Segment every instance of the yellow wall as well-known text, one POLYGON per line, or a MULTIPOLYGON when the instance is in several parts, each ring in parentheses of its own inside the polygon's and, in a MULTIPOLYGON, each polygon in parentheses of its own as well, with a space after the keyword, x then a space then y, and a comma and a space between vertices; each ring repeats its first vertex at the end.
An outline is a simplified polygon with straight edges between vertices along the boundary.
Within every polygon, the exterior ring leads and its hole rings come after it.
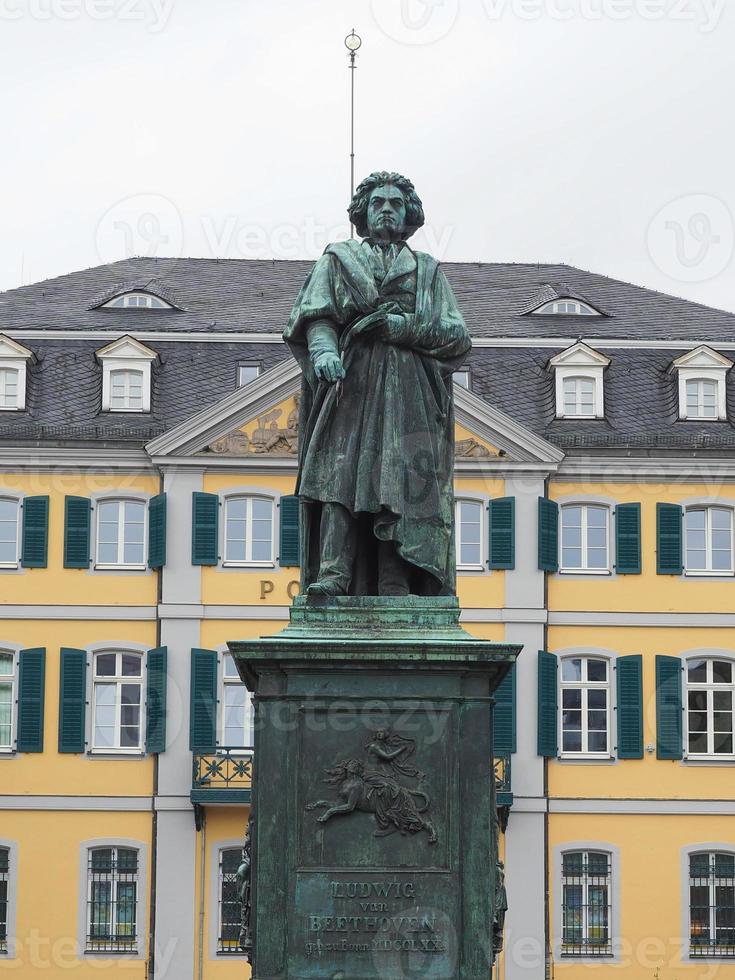
MULTIPOLYGON (((586 764, 551 760, 549 766, 549 792, 551 796, 592 798, 603 797, 619 798, 718 799, 735 799, 735 782, 730 778, 731 770, 727 768, 670 761, 657 760, 655 753, 644 752, 643 760, 622 760, 614 764, 586 764)), ((679 656, 688 651, 704 647, 735 650, 733 631, 725 629, 659 628, 630 627, 551 627, 548 632, 548 650, 553 653, 571 648, 601 648, 619 655, 643 654, 644 747, 656 742, 655 655, 679 656)))
POLYGON ((624 938, 623 961, 620 965, 588 964, 559 959, 554 963, 554 975, 570 980, 585 980, 592 972, 603 980, 622 974, 642 980, 654 980, 655 970, 660 967, 660 980, 677 980, 687 977, 698 980, 729 980, 735 972, 732 962, 682 964, 680 953, 682 914, 681 849, 692 845, 711 842, 735 844, 735 828, 732 817, 719 817, 587 815, 553 815, 549 821, 549 856, 552 936, 559 932, 558 913, 560 898, 555 889, 554 848, 575 841, 597 841, 618 846, 620 853, 620 935, 624 938))
POLYGON ((735 484, 714 484, 638 483, 630 486, 614 483, 567 483, 552 481, 548 495, 554 500, 580 498, 590 495, 611 499, 618 503, 640 502, 642 527, 642 574, 617 576, 556 574, 548 576, 548 601, 550 610, 656 611, 661 612, 730 612, 733 607, 733 578, 670 576, 656 575, 656 502, 681 503, 699 499, 718 500, 735 506, 735 484))
MULTIPOLYGON (((105 970, 112 970, 115 975, 143 980, 146 975, 146 961, 100 956, 80 961, 75 954, 78 931, 80 862, 80 844, 87 840, 103 838, 120 838, 139 841, 147 845, 148 870, 147 879, 150 891, 150 873, 152 817, 148 813, 3 811, 0 835, 18 844, 17 937, 18 941, 16 958, 0 965, 0 970, 8 970, 10 976, 22 977, 38 975, 52 977, 71 975, 82 980, 92 980, 105 970)), ((139 935, 148 936, 148 907, 145 912, 146 921, 139 923, 139 935)))
POLYGON ((50 604, 156 605, 158 573, 150 571, 131 572, 97 571, 90 569, 64 569, 63 563, 65 495, 89 496, 102 492, 138 492, 152 495, 159 492, 159 476, 109 471, 105 473, 56 471, 28 473, 0 473, 0 490, 27 495, 49 495, 49 522, 48 567, 43 569, 0 570, 0 602, 7 604, 43 603, 50 604))
POLYGON ((152 757, 120 760, 105 757, 91 758, 86 755, 58 754, 60 647, 65 646, 81 648, 107 641, 127 642, 153 648, 156 644, 156 622, 11 621, 1 620, 0 625, 0 642, 46 648, 46 669, 44 743, 44 753, 25 753, 12 757, 0 757, 0 779, 5 793, 43 795, 122 796, 150 795, 153 790, 153 762, 152 757))

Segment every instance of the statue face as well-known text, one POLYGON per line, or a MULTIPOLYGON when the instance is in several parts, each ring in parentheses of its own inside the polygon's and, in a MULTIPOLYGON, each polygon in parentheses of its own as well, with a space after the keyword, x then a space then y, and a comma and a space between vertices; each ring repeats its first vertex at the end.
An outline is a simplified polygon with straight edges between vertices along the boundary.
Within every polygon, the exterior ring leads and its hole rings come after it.
POLYGON ((405 230, 406 214, 406 202, 402 191, 397 187, 391 184, 386 184, 375 188, 371 193, 367 209, 367 221, 369 237, 382 241, 396 241, 401 239, 405 230))

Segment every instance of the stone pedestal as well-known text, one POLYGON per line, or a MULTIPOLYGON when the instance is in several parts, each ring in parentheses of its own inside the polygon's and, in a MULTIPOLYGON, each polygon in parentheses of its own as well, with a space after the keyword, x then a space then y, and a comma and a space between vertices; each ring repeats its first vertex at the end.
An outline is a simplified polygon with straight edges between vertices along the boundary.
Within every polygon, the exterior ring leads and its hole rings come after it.
POLYGON ((290 625, 277 637, 229 643, 243 680, 254 694, 256 716, 252 893, 254 948, 253 976, 258 980, 406 980, 488 980, 492 959, 497 832, 492 764, 492 694, 521 649, 474 639, 461 628, 456 598, 350 598, 294 601, 290 625))

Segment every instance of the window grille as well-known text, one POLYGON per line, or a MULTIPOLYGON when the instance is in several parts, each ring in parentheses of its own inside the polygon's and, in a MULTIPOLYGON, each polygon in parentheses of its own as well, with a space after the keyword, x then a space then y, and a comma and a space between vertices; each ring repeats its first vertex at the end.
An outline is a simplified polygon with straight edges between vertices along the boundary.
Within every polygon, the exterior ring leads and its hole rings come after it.
POLYGON ((138 877, 138 851, 128 848, 94 848, 89 852, 88 872, 87 952, 137 952, 137 899, 138 877))
POLYGON ((563 854, 562 881, 562 956, 599 956, 612 954, 610 929, 611 917, 611 870, 610 855, 604 852, 580 851, 563 854))
POLYGON ((735 957, 735 854, 705 852, 691 855, 689 868, 690 920, 690 955, 695 956, 712 956, 735 957))
POLYGON ((8 906, 9 900, 8 889, 9 891, 9 851, 5 848, 0 848, 0 954, 5 954, 8 952, 7 941, 8 906))
POLYGON ((241 912, 242 908, 238 893, 237 872, 242 856, 242 848, 231 848, 220 851, 219 874, 219 914, 218 955, 235 954, 242 955, 242 950, 239 944, 239 938, 241 926, 241 912))

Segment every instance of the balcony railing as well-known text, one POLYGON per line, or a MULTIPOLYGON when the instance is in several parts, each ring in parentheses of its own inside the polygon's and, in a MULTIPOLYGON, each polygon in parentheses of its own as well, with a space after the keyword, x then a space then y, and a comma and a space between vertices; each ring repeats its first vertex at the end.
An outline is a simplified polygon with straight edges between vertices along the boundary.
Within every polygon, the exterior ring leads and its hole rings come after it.
POLYGON ((496 807, 501 828, 504 833, 507 826, 510 809, 513 803, 513 793, 511 787, 511 755, 496 756, 493 760, 493 769, 495 781, 496 807))
POLYGON ((191 800, 196 803, 249 803, 251 798, 253 759, 251 747, 227 747, 223 746, 212 752, 193 754, 193 766, 191 800))

